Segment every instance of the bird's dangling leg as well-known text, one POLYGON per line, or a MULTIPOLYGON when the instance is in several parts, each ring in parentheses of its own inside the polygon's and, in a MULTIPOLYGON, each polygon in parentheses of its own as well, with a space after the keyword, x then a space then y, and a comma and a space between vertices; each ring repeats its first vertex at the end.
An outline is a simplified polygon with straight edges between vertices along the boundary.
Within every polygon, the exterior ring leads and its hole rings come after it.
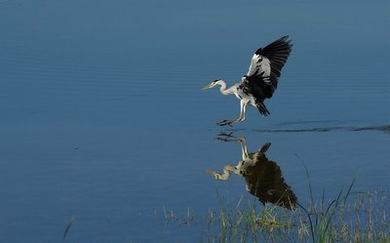
POLYGON ((240 102, 240 114, 239 118, 232 120, 224 120, 217 122, 218 125, 223 126, 227 125, 232 126, 233 123, 236 123, 244 121, 246 119, 245 115, 246 111, 246 107, 249 101, 242 99, 240 102))

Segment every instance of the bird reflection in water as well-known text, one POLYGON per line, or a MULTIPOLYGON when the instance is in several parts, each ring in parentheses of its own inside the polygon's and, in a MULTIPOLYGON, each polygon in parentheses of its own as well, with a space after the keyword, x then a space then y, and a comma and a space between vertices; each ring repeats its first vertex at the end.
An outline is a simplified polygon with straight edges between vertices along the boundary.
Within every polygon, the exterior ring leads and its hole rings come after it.
POLYGON ((294 209, 297 204, 297 198, 289 185, 287 185, 283 178, 281 170, 277 163, 267 158, 266 154, 272 143, 266 143, 258 150, 252 153, 248 152, 246 137, 236 137, 226 133, 220 133, 217 138, 223 141, 236 141, 240 143, 242 152, 242 160, 238 161, 237 165, 233 165, 229 164, 225 166, 222 173, 217 172, 209 169, 210 174, 212 174, 216 180, 220 180, 227 181, 231 173, 244 177, 247 191, 259 199, 263 204, 270 203, 289 209, 294 209))

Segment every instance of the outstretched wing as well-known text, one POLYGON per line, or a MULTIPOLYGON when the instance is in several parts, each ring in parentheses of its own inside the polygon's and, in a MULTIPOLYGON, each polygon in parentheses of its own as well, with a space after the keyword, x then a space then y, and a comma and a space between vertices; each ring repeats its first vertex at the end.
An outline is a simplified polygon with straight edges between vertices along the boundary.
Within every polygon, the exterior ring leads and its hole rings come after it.
POLYGON ((284 36, 263 48, 259 48, 252 57, 250 66, 248 72, 244 77, 244 82, 248 85, 249 91, 259 99, 271 98, 275 89, 277 88, 278 80, 281 74, 281 71, 286 62, 291 51, 292 45, 291 40, 289 40, 289 36, 284 36))

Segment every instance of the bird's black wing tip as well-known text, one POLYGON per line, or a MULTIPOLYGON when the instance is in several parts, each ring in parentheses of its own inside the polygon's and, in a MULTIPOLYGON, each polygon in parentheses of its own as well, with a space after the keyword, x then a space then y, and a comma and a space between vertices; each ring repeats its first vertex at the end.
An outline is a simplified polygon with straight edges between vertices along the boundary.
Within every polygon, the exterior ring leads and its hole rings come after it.
POLYGON ((285 35, 278 40, 281 41, 282 41, 290 43, 292 40, 290 37, 290 35, 286 34, 288 35, 285 35))
POLYGON ((286 43, 289 47, 290 48, 294 47, 293 46, 292 40, 289 35, 286 35, 282 37, 277 41, 280 41, 286 43))

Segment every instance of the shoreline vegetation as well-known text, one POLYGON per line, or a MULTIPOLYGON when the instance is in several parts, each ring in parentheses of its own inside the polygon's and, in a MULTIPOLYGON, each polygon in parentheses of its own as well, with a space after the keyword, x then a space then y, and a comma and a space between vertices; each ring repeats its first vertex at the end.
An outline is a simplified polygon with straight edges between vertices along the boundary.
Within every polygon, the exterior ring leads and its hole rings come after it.
POLYGON ((327 242, 383 242, 390 243, 390 222, 388 218, 389 203, 386 192, 377 191, 367 192, 360 192, 352 191, 354 182, 345 190, 341 190, 333 200, 326 200, 324 195, 318 200, 314 200, 310 184, 309 185, 310 198, 304 206, 299 204, 295 209, 291 210, 271 204, 262 205, 256 200, 244 200, 242 196, 237 203, 228 203, 221 198, 219 209, 209 209, 206 215, 196 217, 189 208, 182 215, 163 207, 163 220, 168 223, 172 222, 180 225, 195 226, 202 228, 203 235, 202 242, 327 242))

